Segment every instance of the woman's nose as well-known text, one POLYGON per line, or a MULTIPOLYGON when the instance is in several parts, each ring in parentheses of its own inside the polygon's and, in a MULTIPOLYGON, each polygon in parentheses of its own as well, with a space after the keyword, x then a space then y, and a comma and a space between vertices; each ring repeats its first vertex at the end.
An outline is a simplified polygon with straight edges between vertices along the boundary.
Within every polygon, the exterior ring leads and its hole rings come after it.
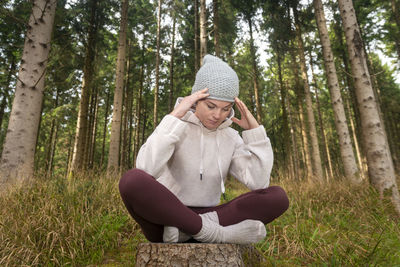
POLYGON ((220 119, 221 115, 221 111, 216 110, 215 112, 214 110, 213 117, 216 119, 220 119))

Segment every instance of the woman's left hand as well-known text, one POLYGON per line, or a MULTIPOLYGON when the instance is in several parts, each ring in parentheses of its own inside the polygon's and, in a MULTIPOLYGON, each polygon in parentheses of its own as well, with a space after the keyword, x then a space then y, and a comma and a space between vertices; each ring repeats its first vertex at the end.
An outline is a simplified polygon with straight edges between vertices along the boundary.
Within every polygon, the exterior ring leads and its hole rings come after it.
POLYGON ((232 118, 232 121, 237 124, 241 127, 246 130, 253 129, 259 127, 259 123, 257 121, 248 109, 246 105, 238 98, 236 96, 235 101, 241 115, 241 119, 240 120, 235 117, 232 118))

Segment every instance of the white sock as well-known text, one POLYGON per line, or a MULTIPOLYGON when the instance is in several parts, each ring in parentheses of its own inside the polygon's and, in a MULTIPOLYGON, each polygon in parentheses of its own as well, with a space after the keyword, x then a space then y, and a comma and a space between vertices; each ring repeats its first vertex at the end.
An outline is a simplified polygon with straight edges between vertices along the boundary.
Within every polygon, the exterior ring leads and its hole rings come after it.
MULTIPOLYGON (((163 242, 167 243, 171 243, 184 242, 190 239, 192 236, 185 233, 181 231, 176 227, 172 226, 164 226, 163 238, 163 242)), ((218 215, 216 211, 212 211, 214 212, 208 212, 201 215, 202 216, 218 224, 219 224, 219 220, 218 215)))
POLYGON ((245 220, 239 223, 229 226, 223 227, 207 218, 201 214, 202 222, 202 227, 199 233, 193 236, 197 240, 202 242, 211 243, 224 243, 245 244, 249 244, 256 243, 264 239, 266 235, 266 230, 264 225, 261 221, 253 220, 245 220))

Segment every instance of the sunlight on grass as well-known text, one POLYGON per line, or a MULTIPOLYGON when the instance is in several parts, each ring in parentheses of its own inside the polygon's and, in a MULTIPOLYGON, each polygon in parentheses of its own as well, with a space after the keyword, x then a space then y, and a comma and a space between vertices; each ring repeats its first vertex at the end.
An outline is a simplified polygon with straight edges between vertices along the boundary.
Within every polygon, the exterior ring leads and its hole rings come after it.
MULTIPOLYGON (((86 174, 73 180, 55 179, 48 180, 38 179, 33 181, 26 187, 17 186, 10 191, 0 196, 1 213, 0 218, 0 266, 66 266, 134 266, 137 245, 141 242, 147 242, 125 209, 118 193, 118 179, 86 174)), ((358 266, 363 265, 400 266, 400 224, 390 203, 379 199, 377 192, 367 185, 354 186, 341 181, 324 185, 311 184, 306 182, 285 180, 277 183, 287 191, 290 201, 290 208, 285 214, 267 226, 267 238, 256 246, 266 259, 266 266, 304 266, 308 265, 327 266, 358 266)), ((227 184, 226 202, 247 191, 245 187, 230 179, 227 184)))

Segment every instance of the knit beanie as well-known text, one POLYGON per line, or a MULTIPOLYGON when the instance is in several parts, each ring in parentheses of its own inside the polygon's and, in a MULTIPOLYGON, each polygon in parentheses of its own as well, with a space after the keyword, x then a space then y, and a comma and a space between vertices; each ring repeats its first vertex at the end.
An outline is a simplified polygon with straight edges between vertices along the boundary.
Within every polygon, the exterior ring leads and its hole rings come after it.
POLYGON ((203 64, 197 73, 196 76, 195 82, 192 88, 192 94, 198 91, 203 89, 208 88, 208 93, 210 94, 208 98, 218 100, 230 102, 234 102, 235 97, 237 97, 239 93, 239 82, 238 77, 235 71, 226 63, 219 58, 211 55, 206 55, 203 59, 203 64))

